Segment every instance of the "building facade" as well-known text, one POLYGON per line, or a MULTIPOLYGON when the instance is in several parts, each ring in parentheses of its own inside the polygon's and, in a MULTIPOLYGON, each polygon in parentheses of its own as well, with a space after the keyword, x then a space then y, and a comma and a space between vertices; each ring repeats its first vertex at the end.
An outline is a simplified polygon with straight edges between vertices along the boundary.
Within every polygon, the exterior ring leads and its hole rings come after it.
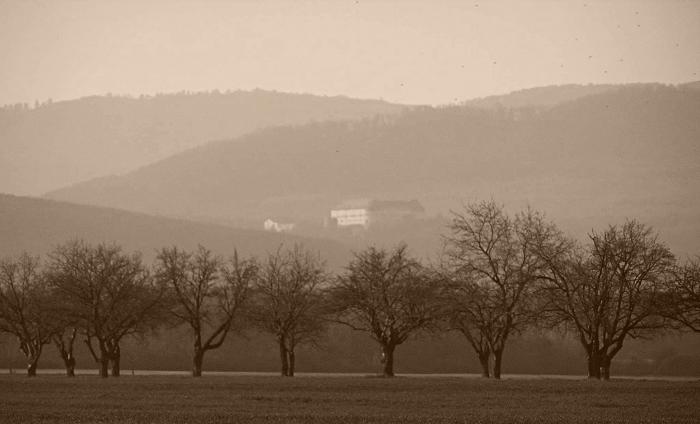
POLYGON ((423 207, 417 200, 405 201, 365 200, 359 200, 344 203, 331 210, 330 215, 332 222, 339 227, 362 226, 366 228, 374 224, 395 222, 407 218, 419 218, 423 216, 425 212, 423 207))

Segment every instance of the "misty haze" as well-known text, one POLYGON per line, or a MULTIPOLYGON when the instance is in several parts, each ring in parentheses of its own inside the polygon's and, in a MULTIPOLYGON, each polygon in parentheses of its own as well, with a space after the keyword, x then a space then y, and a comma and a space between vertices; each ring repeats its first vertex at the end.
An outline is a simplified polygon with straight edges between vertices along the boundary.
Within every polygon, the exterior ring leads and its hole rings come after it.
POLYGON ((0 423, 99 422, 132 423, 210 422, 371 423, 533 422, 698 422, 700 411, 700 2, 692 0, 536 1, 234 1, 0 1, 0 423))

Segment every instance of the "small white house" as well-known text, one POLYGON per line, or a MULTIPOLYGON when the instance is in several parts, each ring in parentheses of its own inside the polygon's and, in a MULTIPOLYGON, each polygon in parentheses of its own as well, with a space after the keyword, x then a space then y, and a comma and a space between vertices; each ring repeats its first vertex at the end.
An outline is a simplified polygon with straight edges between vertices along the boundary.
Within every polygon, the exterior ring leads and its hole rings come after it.
POLYGON ((295 223, 279 223, 269 218, 264 221, 263 227, 267 231, 280 232, 287 232, 292 231, 295 227, 295 223))

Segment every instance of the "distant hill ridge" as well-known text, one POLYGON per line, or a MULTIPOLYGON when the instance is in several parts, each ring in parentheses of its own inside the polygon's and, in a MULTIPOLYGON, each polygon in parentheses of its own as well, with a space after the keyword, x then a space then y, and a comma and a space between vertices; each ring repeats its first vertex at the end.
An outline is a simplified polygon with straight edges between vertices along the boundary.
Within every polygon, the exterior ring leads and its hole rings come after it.
POLYGON ((565 85, 556 85, 523 89, 501 95, 495 95, 464 101, 464 105, 475 107, 492 109, 501 107, 508 108, 539 107, 551 107, 563 103, 575 100, 587 96, 599 94, 621 87, 619 85, 607 84, 589 84, 585 85, 575 84, 569 84, 565 85))
POLYGON ((37 195, 50 190, 100 176, 123 173, 209 141, 226 138, 234 138, 264 127, 279 125, 299 125, 314 121, 359 119, 381 114, 395 114, 405 107, 377 100, 361 100, 338 96, 333 97, 256 90, 243 91, 184 93, 134 97, 116 96, 92 96, 75 100, 46 103, 36 108, 0 108, 0 192, 37 195))
POLYGON ((389 119, 368 119, 352 122, 318 122, 301 126, 268 128, 234 139, 212 143, 173 156, 120 177, 90 181, 50 193, 49 197, 79 203, 123 207, 138 211, 219 222, 249 221, 258 226, 266 216, 285 216, 297 219, 321 219, 331 207, 348 198, 418 199, 430 214, 457 208, 463 200, 492 197, 513 206, 532 205, 581 234, 627 217, 637 217, 668 231, 678 249, 693 249, 700 234, 700 200, 697 195, 697 183, 700 179, 700 91, 685 87, 644 84, 618 87, 543 109, 484 109, 467 106, 413 108, 389 119))
MULTIPOLYGON (((541 107, 548 108, 579 99, 583 97, 595 95, 622 88, 662 86, 672 87, 672 85, 666 85, 658 83, 633 83, 629 84, 570 84, 536 87, 518 90, 505 94, 488 96, 465 101, 463 105, 487 109, 500 108, 533 108, 541 107)), ((676 85, 676 87, 683 89, 693 89, 700 90, 700 80, 676 85)))
POLYGON ((36 198, 0 194, 0 257, 16 255, 25 250, 33 254, 45 254, 57 245, 72 239, 83 239, 89 243, 116 242, 129 251, 140 251, 149 263, 154 257, 156 250, 163 247, 176 246, 190 250, 196 249, 200 244, 221 255, 231 256, 236 248, 241 254, 263 254, 274 251, 282 245, 290 246, 297 243, 320 253, 330 266, 336 269, 343 266, 349 257, 349 249, 337 242, 327 240, 277 234, 259 230, 239 229, 210 224, 191 222, 185 220, 159 217, 110 208, 87 206, 36 198))

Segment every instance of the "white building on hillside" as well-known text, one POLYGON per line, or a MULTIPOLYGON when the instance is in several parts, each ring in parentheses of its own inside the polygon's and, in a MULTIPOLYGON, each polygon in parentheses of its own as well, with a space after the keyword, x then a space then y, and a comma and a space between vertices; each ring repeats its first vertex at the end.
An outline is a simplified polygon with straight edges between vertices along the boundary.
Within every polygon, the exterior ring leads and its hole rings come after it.
POLYGON ((331 218, 338 227, 359 226, 368 227, 372 224, 383 222, 389 223, 408 218, 418 218, 424 215, 424 209, 417 200, 407 201, 358 200, 345 202, 330 211, 331 218))
POLYGON ((295 227, 295 223, 279 223, 269 218, 264 221, 263 227, 267 231, 282 232, 287 232, 292 231, 295 227))
POLYGON ((337 225, 343 227, 345 226, 360 225, 367 227, 370 221, 368 208, 362 207, 340 206, 336 209, 331 210, 330 215, 337 225))

